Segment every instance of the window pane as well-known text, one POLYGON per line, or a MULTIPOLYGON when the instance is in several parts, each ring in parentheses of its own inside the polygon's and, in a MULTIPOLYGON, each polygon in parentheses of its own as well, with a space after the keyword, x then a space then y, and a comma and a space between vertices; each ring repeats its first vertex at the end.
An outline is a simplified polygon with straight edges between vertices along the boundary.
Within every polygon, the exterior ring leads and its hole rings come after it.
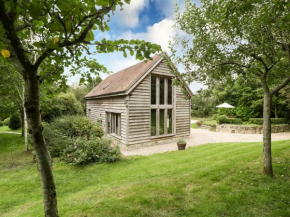
POLYGON ((110 113, 107 113, 107 132, 110 133, 111 133, 111 120, 110 113))
POLYGON ((156 109, 151 109, 151 136, 155 136, 156 134, 156 109))
POLYGON ((115 127, 116 125, 115 129, 115 133, 118 134, 119 132, 119 119, 118 118, 119 114, 116 114, 115 117, 115 123, 116 121, 115 127))
POLYGON ((151 104, 156 104, 156 76, 151 75, 151 104))
POLYGON ((168 79, 168 104, 171 105, 172 103, 172 80, 170 79, 168 79))
POLYGON ((160 109, 159 120, 159 135, 163 135, 164 133, 165 126, 164 125, 164 112, 165 110, 164 109, 160 109))
POLYGON ((168 109, 167 112, 167 133, 170 134, 172 133, 172 109, 168 109))
POLYGON ((165 84, 165 79, 164 78, 160 78, 160 94, 159 92, 160 96, 160 104, 164 104, 164 98, 165 84))

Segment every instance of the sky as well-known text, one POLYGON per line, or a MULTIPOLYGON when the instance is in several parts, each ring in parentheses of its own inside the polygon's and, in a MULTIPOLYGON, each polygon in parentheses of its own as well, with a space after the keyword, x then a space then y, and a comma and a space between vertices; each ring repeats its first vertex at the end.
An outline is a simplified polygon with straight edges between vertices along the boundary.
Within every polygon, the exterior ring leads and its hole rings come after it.
MULTIPOLYGON (((138 39, 147 41, 158 44, 162 47, 163 51, 169 52, 169 41, 172 40, 177 31, 173 26, 175 22, 174 19, 174 12, 175 4, 177 3, 182 11, 184 4, 184 0, 131 0, 131 5, 125 4, 122 11, 117 9, 111 17, 111 21, 109 23, 110 31, 102 33, 103 32, 94 32, 95 36, 95 40, 100 40, 103 38, 114 40, 123 38, 127 40, 134 39, 138 39)), ((99 63, 104 65, 109 71, 116 72, 135 64, 139 62, 135 57, 130 55, 126 58, 123 57, 123 53, 118 52, 107 54, 98 54, 91 57, 96 58, 99 63)), ((203 85, 193 82, 190 87, 193 92, 205 87, 203 85)), ((79 83, 79 76, 75 76, 68 79, 70 83, 79 83)), ((109 75, 101 73, 100 75, 103 79, 109 75)), ((199 0, 196 0, 198 5, 199 0)))

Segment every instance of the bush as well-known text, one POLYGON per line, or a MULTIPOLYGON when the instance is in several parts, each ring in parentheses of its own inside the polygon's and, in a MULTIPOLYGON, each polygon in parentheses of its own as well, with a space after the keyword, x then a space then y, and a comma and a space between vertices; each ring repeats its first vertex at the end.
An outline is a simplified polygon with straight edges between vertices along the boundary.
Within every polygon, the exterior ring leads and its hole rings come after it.
POLYGON ((226 123, 227 117, 226 115, 220 115, 219 117, 218 115, 217 122, 217 123, 221 124, 226 123))
POLYGON ((13 114, 10 118, 9 124, 9 128, 13 130, 17 130, 17 129, 21 128, 21 120, 18 114, 13 114))
POLYGON ((8 126, 10 121, 10 117, 8 118, 7 118, 3 121, 3 125, 6 126, 8 126))
POLYGON ((239 125, 244 123, 243 122, 240 118, 228 118, 227 116, 223 115, 222 115, 218 117, 217 122, 220 124, 235 124, 239 125))
POLYGON ((57 118, 52 122, 45 125, 43 134, 50 151, 51 155, 54 157, 61 156, 65 148, 74 143, 74 142, 78 137, 82 137, 88 140, 95 137, 101 138, 103 136, 103 132, 101 128, 97 125, 93 125, 93 123, 89 119, 84 116, 80 116, 76 115, 77 116, 64 116, 57 118))
POLYGON ((41 105, 42 109, 41 113, 43 121, 50 122, 54 120, 52 119, 59 117, 63 115, 83 115, 84 113, 80 102, 76 100, 75 96, 72 93, 64 94, 63 93, 57 96, 52 99, 50 99, 42 100, 41 105))
POLYGON ((96 138, 89 140, 88 140, 84 138, 78 138, 74 143, 69 145, 64 151, 64 153, 62 157, 61 158, 63 162, 73 165, 79 165, 98 162, 113 162, 121 159, 121 153, 119 147, 120 146, 117 146, 111 145, 111 140, 96 138))
MULTIPOLYGON (((271 118, 271 124, 286 124, 290 122, 285 118, 271 118)), ((249 123, 259 125, 263 125, 263 118, 250 118, 249 121, 249 123)))
POLYGON ((218 114, 214 114, 216 115, 213 115, 212 119, 214 120, 218 120, 216 119, 220 116, 218 114))
POLYGON ((0 127, 3 126, 3 122, 1 120, 0 123, 0 127))

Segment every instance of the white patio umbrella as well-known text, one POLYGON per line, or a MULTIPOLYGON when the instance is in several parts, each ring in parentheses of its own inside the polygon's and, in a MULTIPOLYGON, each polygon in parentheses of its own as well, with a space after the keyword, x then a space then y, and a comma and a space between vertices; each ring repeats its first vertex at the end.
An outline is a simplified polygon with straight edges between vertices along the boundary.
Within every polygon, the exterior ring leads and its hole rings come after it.
POLYGON ((215 107, 219 108, 235 108, 235 107, 227 103, 224 103, 215 107))

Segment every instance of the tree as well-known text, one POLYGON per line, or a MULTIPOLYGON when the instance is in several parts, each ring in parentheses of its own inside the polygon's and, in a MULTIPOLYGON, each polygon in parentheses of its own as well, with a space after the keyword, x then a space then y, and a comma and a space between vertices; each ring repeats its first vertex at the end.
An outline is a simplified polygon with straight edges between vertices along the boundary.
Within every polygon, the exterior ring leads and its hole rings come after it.
MULTIPOLYGON (((94 59, 87 59, 84 53, 91 54, 92 49, 94 53, 108 53, 116 51, 121 51, 126 58, 128 52, 140 60, 149 59, 151 54, 160 51, 160 46, 152 44, 148 42, 137 40, 125 40, 121 39, 115 41, 103 39, 100 41, 95 41, 93 30, 98 31, 108 31, 109 27, 107 23, 109 22, 111 13, 124 4, 123 0, 64 0, 60 1, 56 0, 36 1, 38 0, 26 1, 0 0, 0 19, 1 23, 0 34, 1 39, 0 44, 1 53, 5 60, 10 61, 22 76, 25 84, 25 105, 31 141, 36 154, 41 178, 43 195, 45 216, 58 216, 57 200, 56 191, 52 168, 52 161, 46 144, 43 137, 40 110, 40 85, 43 83, 53 83, 58 82, 62 85, 65 84, 66 78, 64 71, 64 67, 70 67, 70 71, 73 75, 78 73, 82 75, 79 83, 84 83, 86 79, 90 79, 90 73, 105 71, 105 67, 100 64, 94 59)), ((125 0, 125 4, 131 1, 125 0)))
POLYGON ((176 42, 173 46, 180 44, 184 52, 182 57, 178 57, 176 51, 172 52, 176 62, 183 64, 192 78, 207 83, 211 83, 217 80, 222 80, 229 76, 235 77, 240 75, 247 79, 258 78, 263 89, 263 169, 265 174, 269 176, 273 176, 271 149, 271 122, 270 117, 272 96, 277 93, 290 82, 290 19, 289 15, 290 5, 290 1, 280 1, 260 0, 250 1, 230 0, 214 1, 204 0, 199 8, 189 0, 186 1, 185 10, 182 14, 177 14, 177 24, 183 31, 187 33, 187 37, 176 37, 176 42))

